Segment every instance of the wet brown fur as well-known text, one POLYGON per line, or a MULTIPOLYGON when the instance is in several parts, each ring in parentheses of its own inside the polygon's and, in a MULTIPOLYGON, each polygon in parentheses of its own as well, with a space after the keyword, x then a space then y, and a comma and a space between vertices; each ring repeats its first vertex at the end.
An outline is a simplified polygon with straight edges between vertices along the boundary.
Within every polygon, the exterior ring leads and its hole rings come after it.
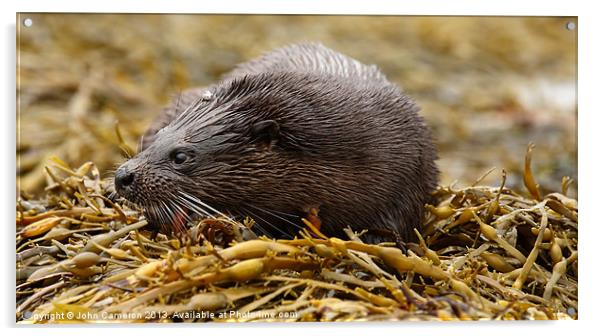
MULTIPOLYGON (((137 176, 131 186, 118 191, 131 201, 150 207, 160 203, 170 204, 170 199, 185 193, 199 199, 219 211, 236 215, 249 215, 258 221, 271 235, 294 234, 298 230, 290 222, 300 223, 298 218, 284 214, 300 215, 312 208, 318 209, 323 233, 333 236, 344 236, 342 229, 349 226, 356 231, 370 229, 372 233, 392 231, 406 240, 415 240, 413 229, 420 227, 425 201, 436 185, 439 173, 435 164, 436 152, 429 129, 420 115, 417 105, 374 66, 367 66, 321 45, 312 43, 295 45, 278 49, 237 67, 219 82, 209 87, 189 90, 177 97, 153 123, 143 138, 142 151, 123 165, 137 176), (266 136, 254 134, 255 126, 266 120, 274 121, 278 127, 266 136), (173 163, 174 150, 187 150, 193 160, 184 167, 173 163)), ((392 240, 384 235, 375 234, 377 240, 392 240)))

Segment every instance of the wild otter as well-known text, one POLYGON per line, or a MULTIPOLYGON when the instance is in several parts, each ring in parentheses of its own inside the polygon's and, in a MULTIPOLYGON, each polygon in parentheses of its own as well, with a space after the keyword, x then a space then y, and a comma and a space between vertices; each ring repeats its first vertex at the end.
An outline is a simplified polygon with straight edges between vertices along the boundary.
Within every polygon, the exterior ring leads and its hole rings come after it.
POLYGON ((348 226, 357 232, 367 228, 372 240, 393 240, 385 232, 391 232, 406 240, 414 240, 413 228, 419 228, 426 199, 437 183, 439 173, 435 164, 436 154, 430 132, 413 101, 391 82, 374 66, 368 66, 317 43, 293 45, 272 51, 256 59, 238 66, 219 82, 206 88, 189 90, 174 100, 153 123, 143 139, 142 151, 119 167, 115 176, 116 191, 127 199, 142 206, 149 221, 161 225, 162 231, 181 230, 189 213, 207 216, 221 212, 236 216, 249 216, 256 220, 258 232, 277 237, 293 236, 301 225, 300 217, 312 209, 319 210, 323 233, 332 236, 344 236, 342 229, 348 226))

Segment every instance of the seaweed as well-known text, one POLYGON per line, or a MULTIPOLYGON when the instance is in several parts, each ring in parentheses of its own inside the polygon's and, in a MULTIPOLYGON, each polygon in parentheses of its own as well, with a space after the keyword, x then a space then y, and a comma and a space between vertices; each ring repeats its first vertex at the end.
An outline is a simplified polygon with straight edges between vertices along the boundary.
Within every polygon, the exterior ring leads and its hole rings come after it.
POLYGON ((173 237, 160 234, 153 240, 145 229, 147 223, 140 211, 121 199, 111 200, 111 182, 101 178, 94 164, 89 162, 74 170, 57 158, 46 168, 48 184, 44 198, 35 199, 22 195, 17 201, 16 240, 17 264, 17 322, 23 323, 108 322, 290 321, 453 320, 577 319, 577 238, 578 206, 576 200, 565 195, 571 179, 562 179, 561 191, 540 195, 530 167, 533 146, 529 146, 525 159, 524 182, 529 193, 523 194, 505 187, 505 170, 499 187, 475 185, 461 188, 454 185, 440 186, 433 194, 435 202, 427 205, 422 234, 416 231, 420 243, 410 243, 405 253, 391 243, 367 244, 362 242, 362 232, 346 231, 349 239, 326 237, 309 229, 301 231, 294 240, 276 240, 263 237, 247 240, 240 234, 217 235, 225 239, 207 239, 208 225, 218 231, 237 232, 252 225, 250 217, 239 223, 228 218, 204 219, 191 223, 186 237, 173 237))

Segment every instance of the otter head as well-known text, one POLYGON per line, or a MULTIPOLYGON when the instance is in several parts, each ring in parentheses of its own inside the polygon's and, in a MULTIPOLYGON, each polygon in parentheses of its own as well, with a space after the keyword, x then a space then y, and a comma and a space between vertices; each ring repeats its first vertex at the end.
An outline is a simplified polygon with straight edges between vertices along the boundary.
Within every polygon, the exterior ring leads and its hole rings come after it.
POLYGON ((332 83, 322 83, 319 77, 283 73, 250 75, 224 81, 210 88, 191 105, 185 106, 171 122, 157 133, 149 146, 119 167, 115 175, 115 188, 120 195, 144 208, 147 218, 167 231, 174 229, 180 232, 186 219, 191 213, 206 216, 224 212, 262 217, 267 212, 294 213, 311 204, 319 195, 309 190, 315 176, 325 176, 328 172, 319 161, 329 156, 328 151, 340 156, 339 144, 322 134, 322 127, 316 126, 325 123, 332 114, 328 109, 339 107, 327 102, 328 93, 340 95, 340 87, 332 83))

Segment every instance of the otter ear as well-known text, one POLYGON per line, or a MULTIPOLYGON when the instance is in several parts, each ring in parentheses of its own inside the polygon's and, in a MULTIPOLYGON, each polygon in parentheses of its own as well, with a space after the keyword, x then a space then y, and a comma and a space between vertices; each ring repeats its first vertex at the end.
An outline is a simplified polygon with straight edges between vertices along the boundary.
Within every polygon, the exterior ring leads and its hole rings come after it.
POLYGON ((256 123, 252 125, 251 129, 251 133, 254 139, 267 145, 268 147, 279 139, 280 135, 280 126, 276 121, 272 120, 265 120, 256 123))

